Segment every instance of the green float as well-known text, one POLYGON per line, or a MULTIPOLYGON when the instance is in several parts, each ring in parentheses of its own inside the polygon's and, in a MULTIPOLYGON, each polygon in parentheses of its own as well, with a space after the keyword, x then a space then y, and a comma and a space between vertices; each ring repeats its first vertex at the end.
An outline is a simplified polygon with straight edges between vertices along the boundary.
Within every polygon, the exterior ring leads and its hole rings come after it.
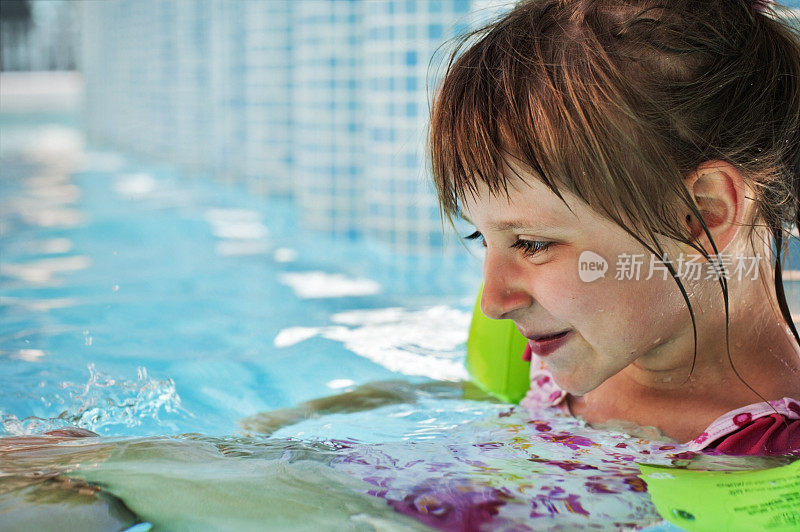
POLYGON ((525 395, 529 388, 529 376, 530 362, 522 360, 527 340, 517 329, 512 320, 494 320, 486 317, 481 310, 480 304, 483 287, 481 285, 473 312, 467 344, 467 369, 472 379, 481 389, 497 398, 510 403, 518 403, 525 395))

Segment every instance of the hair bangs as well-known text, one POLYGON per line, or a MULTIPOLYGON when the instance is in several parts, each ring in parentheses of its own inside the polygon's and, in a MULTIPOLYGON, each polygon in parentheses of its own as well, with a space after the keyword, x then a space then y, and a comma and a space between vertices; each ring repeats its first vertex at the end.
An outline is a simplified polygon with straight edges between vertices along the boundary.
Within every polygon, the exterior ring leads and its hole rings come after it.
POLYGON ((469 195, 475 196, 480 182, 493 194, 508 194, 509 179, 513 174, 524 182, 536 177, 563 201, 562 186, 606 216, 657 246, 655 232, 664 233, 665 220, 674 219, 675 198, 691 201, 679 187, 681 171, 665 150, 663 136, 631 119, 640 109, 657 108, 659 104, 630 89, 629 73, 619 69, 614 59, 601 53, 604 36, 587 30, 580 19, 590 14, 577 11, 567 32, 553 9, 533 9, 509 14, 505 19, 463 37, 452 54, 432 107, 429 144, 433 177, 443 213, 449 218, 460 215, 460 206, 469 195), (660 176, 646 169, 660 167, 660 176), (670 172, 679 179, 664 179, 670 172), (518 175, 516 168, 530 175, 518 175))
POLYGON ((489 66, 493 49, 484 39, 483 46, 473 46, 462 55, 454 60, 457 53, 471 35, 464 38, 453 53, 442 83, 434 98, 431 114, 431 121, 429 142, 432 172, 442 210, 448 217, 459 216, 461 205, 468 195, 476 196, 479 183, 484 183, 494 193, 506 190, 507 184, 502 159, 503 147, 500 116, 507 104, 501 98, 496 77, 500 71, 489 66))

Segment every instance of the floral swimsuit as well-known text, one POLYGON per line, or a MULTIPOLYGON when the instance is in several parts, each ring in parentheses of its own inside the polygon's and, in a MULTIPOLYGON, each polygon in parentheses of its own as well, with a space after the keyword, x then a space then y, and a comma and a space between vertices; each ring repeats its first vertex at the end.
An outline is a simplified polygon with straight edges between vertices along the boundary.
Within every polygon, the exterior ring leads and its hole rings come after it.
MULTIPOLYGON (((704 449, 714 449, 727 454, 788 454, 800 451, 800 400, 789 398, 752 404, 726 413, 719 417, 697 437, 683 445, 687 450, 696 451, 704 449)), ((530 382, 531 386, 521 405, 533 409, 551 407, 557 407, 566 413, 570 413, 566 399, 567 393, 556 384, 545 362, 531 353, 527 346, 523 358, 531 360, 530 382)))

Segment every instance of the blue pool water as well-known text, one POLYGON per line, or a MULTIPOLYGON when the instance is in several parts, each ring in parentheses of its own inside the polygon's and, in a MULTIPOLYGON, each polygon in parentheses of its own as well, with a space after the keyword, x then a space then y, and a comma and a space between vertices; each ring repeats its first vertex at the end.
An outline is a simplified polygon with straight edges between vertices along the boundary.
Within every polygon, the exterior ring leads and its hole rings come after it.
MULTIPOLYGON (((140 164, 111 152, 84 151, 69 169, 47 162, 4 161, 0 210, 3 214, 2 349, 7 378, 2 407, 6 433, 12 433, 10 417, 51 419, 60 416, 106 435, 134 435, 197 431, 209 434, 228 434, 235 430, 237 418, 328 394, 340 387, 404 375, 455 378, 462 376, 463 345, 469 298, 480 278, 476 259, 452 265, 437 257, 419 265, 398 263, 386 251, 299 230, 290 201, 255 197, 239 186, 222 184, 206 178, 188 179, 166 169, 140 164), (343 325, 335 321, 354 309, 362 312, 343 325), (116 415, 104 416, 108 396, 116 405, 116 415), (388 316, 385 309, 403 309, 388 316), (362 345, 348 350, 346 342, 362 345), (417 265, 423 273, 408 273, 417 265), (283 332, 281 346, 274 343, 283 332), (415 364, 425 359, 433 365, 415 364)), ((51 142, 68 149, 70 129, 50 128, 51 142)))
POLYGON ((296 529, 411 530, 432 527, 457 530, 633 529, 662 521, 638 477, 637 461, 684 467, 743 469, 785 462, 690 455, 646 436, 594 430, 574 419, 515 410, 459 386, 425 387, 435 380, 463 381, 464 342, 481 269, 478 257, 402 259, 377 246, 300 229, 291 200, 253 196, 241 185, 216 182, 212 176, 188 176, 111 151, 85 147, 79 131, 69 120, 3 118, 2 177, 0 184, 0 360, 3 367, 0 435, 10 437, 0 442, 0 518, 11 529, 35 515, 44 522, 50 507, 92 518, 97 530, 139 524, 142 529, 296 529), (355 390, 360 385, 386 381, 375 388, 394 397, 369 410, 311 416, 290 410, 305 401, 355 390), (92 430, 104 438, 52 443, 32 454, 26 437, 70 425, 92 430), (101 496, 90 497, 72 485, 56 484, 66 494, 53 503, 53 483, 64 475, 102 487, 101 496), (159 493, 170 492, 168 506, 159 493))

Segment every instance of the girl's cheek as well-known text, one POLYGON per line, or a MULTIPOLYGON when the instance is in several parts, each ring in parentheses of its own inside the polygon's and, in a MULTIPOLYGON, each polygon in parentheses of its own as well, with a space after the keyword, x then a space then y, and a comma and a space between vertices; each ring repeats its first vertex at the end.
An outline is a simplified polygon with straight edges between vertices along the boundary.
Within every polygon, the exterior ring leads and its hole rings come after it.
POLYGON ((643 341, 653 335, 661 337, 670 333, 685 320, 683 300, 678 287, 672 279, 657 279, 646 280, 642 279, 638 281, 628 281, 615 305, 623 326, 628 330, 632 339, 638 339, 643 341))
POLYGON ((539 285, 539 300, 553 317, 565 323, 575 325, 579 322, 584 321, 586 316, 597 310, 597 304, 603 289, 593 283, 585 283, 581 281, 574 275, 560 275, 548 279, 539 285))

